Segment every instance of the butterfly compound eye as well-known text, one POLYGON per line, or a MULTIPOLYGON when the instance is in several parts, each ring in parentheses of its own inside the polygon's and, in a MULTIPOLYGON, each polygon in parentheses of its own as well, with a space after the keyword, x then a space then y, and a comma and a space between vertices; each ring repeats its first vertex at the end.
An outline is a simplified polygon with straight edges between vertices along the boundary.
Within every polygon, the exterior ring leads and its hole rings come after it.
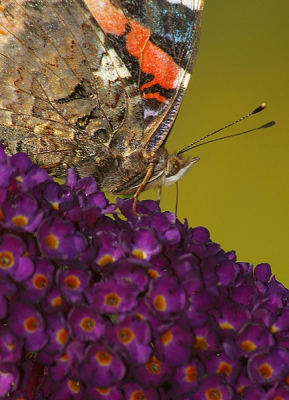
POLYGON ((166 177, 170 177, 176 175, 179 171, 181 167, 181 161, 178 157, 174 156, 171 156, 168 161, 167 165, 166 174, 165 172, 166 177))

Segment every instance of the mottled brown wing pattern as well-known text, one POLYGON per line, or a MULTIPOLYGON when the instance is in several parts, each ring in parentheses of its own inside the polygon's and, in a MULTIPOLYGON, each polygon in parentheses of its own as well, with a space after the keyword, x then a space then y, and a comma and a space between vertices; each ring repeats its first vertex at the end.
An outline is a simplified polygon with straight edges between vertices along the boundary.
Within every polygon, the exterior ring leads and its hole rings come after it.
POLYGON ((80 1, 16 1, 9 0, 1 2, 0 35, 0 140, 6 143, 10 152, 25 151, 37 162, 58 176, 64 176, 67 166, 75 166, 82 174, 95 173, 95 160, 91 163, 88 157, 105 154, 106 149, 105 144, 109 143, 116 133, 124 140, 136 136, 141 140, 142 130, 142 108, 138 89, 128 70, 113 50, 106 47, 106 39, 89 12, 80 1), (87 159, 86 167, 82 165, 83 159, 87 159))

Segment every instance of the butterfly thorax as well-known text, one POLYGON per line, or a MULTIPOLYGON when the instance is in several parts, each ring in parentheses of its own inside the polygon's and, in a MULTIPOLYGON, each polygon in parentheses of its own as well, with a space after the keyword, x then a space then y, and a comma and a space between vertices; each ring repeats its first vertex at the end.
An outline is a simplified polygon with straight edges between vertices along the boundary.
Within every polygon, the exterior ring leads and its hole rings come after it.
POLYGON ((109 168, 105 167, 105 172, 99 164, 96 167, 95 175, 99 183, 104 190, 114 194, 131 195, 135 193, 142 183, 149 169, 153 164, 153 172, 146 186, 146 189, 154 188, 158 188, 171 185, 179 180, 199 159, 198 157, 191 159, 185 160, 181 157, 176 155, 169 155, 167 150, 162 146, 153 156, 144 150, 136 150, 129 155, 124 157, 118 155, 114 158, 114 162, 110 163, 109 168))

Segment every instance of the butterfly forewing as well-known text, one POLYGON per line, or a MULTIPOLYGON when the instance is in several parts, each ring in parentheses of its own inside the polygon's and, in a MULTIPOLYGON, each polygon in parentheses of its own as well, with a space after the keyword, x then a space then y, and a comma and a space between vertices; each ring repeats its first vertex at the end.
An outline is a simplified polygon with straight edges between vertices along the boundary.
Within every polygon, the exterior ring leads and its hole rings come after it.
POLYGON ((144 125, 142 143, 148 149, 155 150, 162 144, 174 120, 186 87, 195 58, 199 40, 203 4, 201 0, 178 1, 151 0, 135 1, 120 0, 112 3, 108 0, 101 2, 101 7, 97 7, 95 1, 86 1, 94 16, 99 23, 112 45, 126 64, 133 78, 137 82, 142 98, 144 125))

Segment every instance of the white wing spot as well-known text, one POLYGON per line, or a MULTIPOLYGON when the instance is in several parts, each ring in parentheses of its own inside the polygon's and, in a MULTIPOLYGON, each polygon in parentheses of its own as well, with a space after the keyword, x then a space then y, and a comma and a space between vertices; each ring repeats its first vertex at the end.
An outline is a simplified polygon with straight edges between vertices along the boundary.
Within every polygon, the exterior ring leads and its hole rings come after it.
POLYGON ((191 9, 192 10, 199 10, 203 8, 203 0, 168 0, 169 3, 176 4, 181 4, 191 9))

